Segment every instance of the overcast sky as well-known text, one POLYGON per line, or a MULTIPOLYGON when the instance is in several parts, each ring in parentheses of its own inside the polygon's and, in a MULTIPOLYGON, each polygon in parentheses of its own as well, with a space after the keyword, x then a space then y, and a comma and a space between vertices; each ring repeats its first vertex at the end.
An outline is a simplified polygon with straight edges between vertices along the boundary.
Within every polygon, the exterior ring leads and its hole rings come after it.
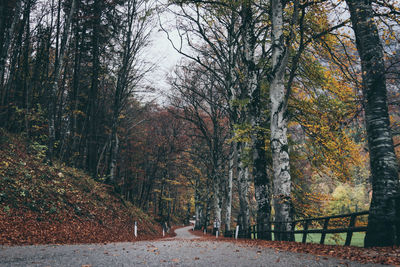
MULTIPOLYGON (((167 81, 167 77, 173 70, 176 64, 184 57, 178 53, 173 47, 167 37, 167 34, 160 28, 158 18, 156 18, 156 24, 153 30, 151 40, 151 44, 148 51, 148 59, 151 63, 155 64, 156 68, 152 73, 148 75, 147 80, 148 84, 156 89, 156 93, 146 95, 145 100, 147 101, 155 99, 159 104, 163 104, 166 98, 159 93, 169 90, 169 86, 167 81)), ((168 20, 168 24, 174 24, 174 16, 165 13, 161 15, 161 19, 164 23, 168 20)), ((169 34, 174 43, 180 42, 178 36, 172 31, 169 34)))

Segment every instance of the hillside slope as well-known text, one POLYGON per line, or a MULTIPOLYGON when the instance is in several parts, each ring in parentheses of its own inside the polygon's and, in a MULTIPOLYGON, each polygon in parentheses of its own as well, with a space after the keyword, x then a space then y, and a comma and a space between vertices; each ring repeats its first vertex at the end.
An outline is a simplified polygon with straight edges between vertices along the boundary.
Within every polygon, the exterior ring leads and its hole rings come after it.
POLYGON ((53 167, 42 163, 44 156, 44 147, 36 143, 30 143, 20 136, 9 134, 0 129, 0 244, 14 245, 18 244, 79 243, 130 241, 157 238, 161 233, 161 227, 138 208, 114 195, 111 188, 94 180, 83 172, 57 163, 53 167), (134 221, 138 221, 138 237, 134 238, 134 221))

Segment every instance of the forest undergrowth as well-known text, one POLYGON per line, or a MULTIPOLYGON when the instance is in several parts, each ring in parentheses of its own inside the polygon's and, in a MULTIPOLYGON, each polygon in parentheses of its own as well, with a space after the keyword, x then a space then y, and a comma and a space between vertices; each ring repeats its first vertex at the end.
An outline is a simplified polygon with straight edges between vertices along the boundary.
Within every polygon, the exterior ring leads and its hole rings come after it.
POLYGON ((52 244, 93 243, 133 241, 158 238, 162 236, 161 226, 141 210, 119 196, 115 193, 112 187, 96 181, 82 171, 54 162, 53 167, 43 163, 45 156, 45 151, 42 146, 19 135, 10 134, 0 129, 0 244, 9 245, 52 244), (138 221, 138 237, 134 236, 134 221, 138 221))

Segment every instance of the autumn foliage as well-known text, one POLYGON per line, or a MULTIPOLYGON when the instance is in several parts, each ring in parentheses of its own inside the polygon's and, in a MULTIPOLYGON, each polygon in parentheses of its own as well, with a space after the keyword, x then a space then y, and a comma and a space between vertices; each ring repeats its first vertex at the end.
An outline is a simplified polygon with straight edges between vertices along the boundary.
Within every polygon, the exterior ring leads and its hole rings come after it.
POLYGON ((125 241, 131 241, 156 238, 161 236, 162 231, 160 226, 139 209, 122 199, 114 193, 112 188, 96 181, 81 171, 55 163, 52 167, 42 163, 43 157, 40 145, 33 143, 29 143, 22 137, 9 134, 3 131, 0 136, 0 244, 14 245, 18 244, 91 243, 125 241), (134 237, 134 221, 138 221, 138 238, 134 237))

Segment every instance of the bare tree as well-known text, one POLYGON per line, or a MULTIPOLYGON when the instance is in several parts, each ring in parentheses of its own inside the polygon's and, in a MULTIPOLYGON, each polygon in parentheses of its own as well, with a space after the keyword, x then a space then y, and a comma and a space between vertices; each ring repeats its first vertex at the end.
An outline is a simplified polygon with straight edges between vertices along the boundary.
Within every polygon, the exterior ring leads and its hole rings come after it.
POLYGON ((49 126, 49 140, 47 158, 51 163, 54 155, 54 144, 56 136, 55 135, 56 130, 55 127, 56 103, 56 97, 58 89, 58 83, 63 65, 64 60, 66 51, 70 37, 70 31, 72 18, 75 12, 76 8, 76 0, 73 0, 68 14, 65 19, 64 30, 61 39, 61 46, 57 56, 58 60, 56 61, 54 71, 52 77, 52 84, 50 90, 49 112, 48 116, 49 126))

